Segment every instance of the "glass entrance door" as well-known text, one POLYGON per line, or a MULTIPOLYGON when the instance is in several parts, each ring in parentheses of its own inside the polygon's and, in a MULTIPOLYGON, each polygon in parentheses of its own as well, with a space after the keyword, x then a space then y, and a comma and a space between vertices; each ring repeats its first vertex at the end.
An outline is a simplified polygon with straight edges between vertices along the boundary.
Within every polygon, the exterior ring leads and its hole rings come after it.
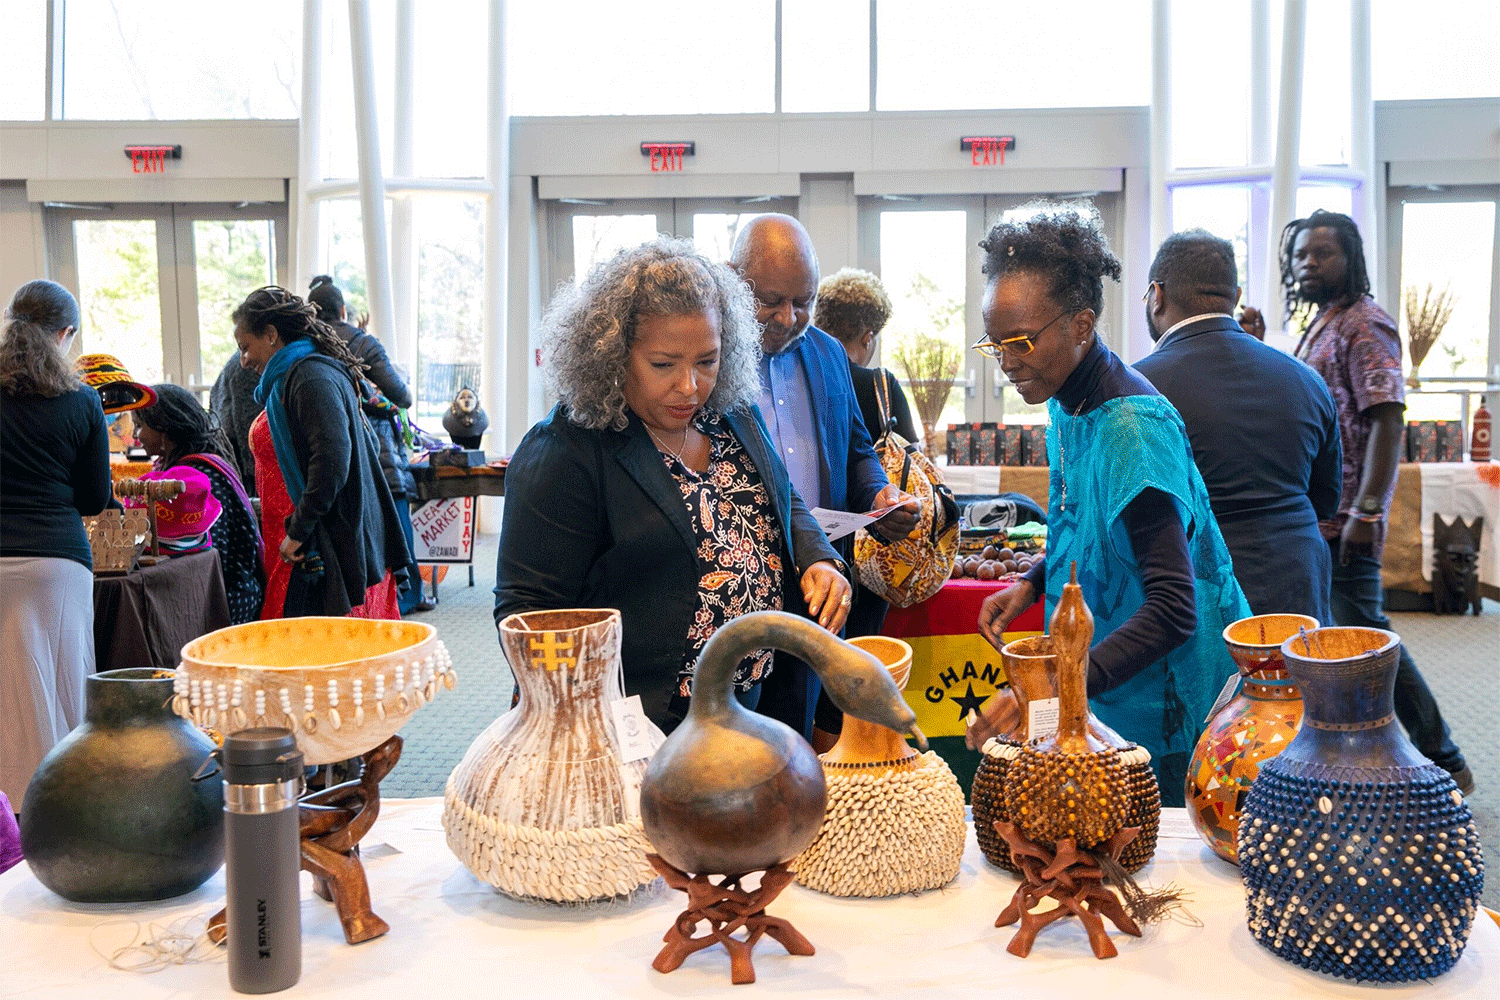
POLYGON ((103 352, 118 356, 136 380, 149 383, 167 381, 197 389, 211 384, 234 351, 230 313, 248 292, 262 285, 286 281, 286 206, 282 204, 120 204, 48 206, 47 215, 52 274, 77 295, 84 320, 77 347, 83 353, 103 352))

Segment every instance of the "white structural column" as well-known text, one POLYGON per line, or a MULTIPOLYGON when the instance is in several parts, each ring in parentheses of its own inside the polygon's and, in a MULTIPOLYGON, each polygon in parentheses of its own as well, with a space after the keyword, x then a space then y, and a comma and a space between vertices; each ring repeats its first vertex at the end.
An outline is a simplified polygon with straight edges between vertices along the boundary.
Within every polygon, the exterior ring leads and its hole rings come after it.
POLYGON ((294 289, 306 288, 316 270, 320 231, 320 203, 309 196, 309 187, 322 179, 321 137, 322 127, 322 52, 323 0, 303 0, 303 25, 301 79, 301 101, 299 123, 299 153, 297 187, 296 256, 289 271, 294 289))
POLYGON ((1352 216, 1362 234, 1366 260, 1376 264, 1368 269, 1374 297, 1379 300, 1384 269, 1378 263, 1384 259, 1381 252, 1384 241, 1377 207, 1382 199, 1383 186, 1376 170, 1374 135, 1374 104, 1372 94, 1371 15, 1370 0, 1351 0, 1351 132, 1350 167, 1360 177, 1352 198, 1352 216))
POLYGON ((373 42, 369 5, 363 0, 349 0, 348 5, 360 196, 369 309, 371 314, 371 331, 400 358, 407 355, 402 349, 402 332, 395 323, 392 299, 388 236, 385 212, 385 190, 381 159, 375 89, 373 42))
MULTIPOLYGON (((391 205, 391 268, 393 308, 399 353, 395 359, 404 372, 415 396, 418 376, 417 311, 417 247, 414 198, 407 195, 394 198, 391 205)), ((416 0, 397 0, 395 7, 395 60, 393 146, 393 176, 400 181, 415 177, 414 130, 415 96, 416 0)))
POLYGON ((1265 168, 1267 172, 1264 178, 1250 186, 1246 274, 1240 276, 1246 304, 1261 308, 1273 304, 1255 298, 1265 287, 1262 273, 1267 259, 1265 250, 1270 230, 1270 202, 1269 173, 1274 154, 1272 109, 1275 97, 1272 72, 1271 0, 1250 0, 1249 60, 1250 81, 1249 134, 1249 164, 1265 168))
POLYGON ((1149 132, 1150 212, 1150 244, 1153 252, 1171 233, 1170 192, 1167 181, 1170 170, 1171 132, 1172 117, 1170 48, 1171 0, 1158 0, 1152 6, 1152 87, 1149 132))
POLYGON ((1270 225, 1268 229, 1267 267, 1261 300, 1269 331, 1281 331, 1284 300, 1280 284, 1279 239, 1281 231, 1295 216, 1296 197, 1300 176, 1301 111, 1306 32, 1306 10, 1304 0, 1285 0, 1283 11, 1282 50, 1275 153, 1273 163, 1270 225))
MULTIPOLYGON (((507 89, 507 3, 503 0, 489 0, 488 63, 486 117, 487 140, 486 177, 489 188, 485 217, 484 272, 485 288, 481 399, 490 419, 487 442, 489 451, 501 452, 509 449, 505 399, 508 390, 507 351, 507 307, 510 185, 510 122, 507 89)), ((500 504, 496 498, 482 499, 480 526, 486 532, 500 531, 500 504)), ((526 337, 524 329, 517 334, 526 337)))

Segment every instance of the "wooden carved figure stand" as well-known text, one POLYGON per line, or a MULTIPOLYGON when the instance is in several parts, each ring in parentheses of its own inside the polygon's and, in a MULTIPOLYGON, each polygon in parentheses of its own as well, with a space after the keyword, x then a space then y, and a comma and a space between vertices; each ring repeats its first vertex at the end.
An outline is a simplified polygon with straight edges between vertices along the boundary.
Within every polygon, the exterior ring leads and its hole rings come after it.
MULTIPOLYGON (((1006 949, 1021 958, 1028 957, 1038 933, 1053 922, 1074 915, 1086 928, 1093 954, 1099 959, 1114 958, 1118 953, 1105 928, 1102 918, 1107 917, 1120 930, 1137 937, 1143 932, 1113 891, 1103 885, 1104 874, 1097 860, 1078 848, 1075 839, 1060 839, 1053 850, 1027 839, 1014 822, 995 821, 996 832, 1006 841, 1012 858, 1017 862, 1024 880, 1010 902, 997 918, 994 926, 1003 927, 1019 921, 1021 925, 1006 949), (1055 900, 1058 906, 1039 912, 1034 909, 1046 897, 1055 900)), ((1118 862, 1123 850, 1140 830, 1134 826, 1118 830, 1108 841, 1095 849, 1118 862)))
POLYGON ((680 913, 663 939, 665 944, 651 965, 659 972, 667 973, 679 968, 690 954, 721 943, 731 955, 731 980, 736 985, 754 983, 755 974, 752 962, 752 950, 762 936, 769 936, 782 944, 790 955, 811 956, 816 949, 789 921, 766 915, 765 910, 795 876, 784 862, 764 871, 758 888, 750 892, 739 887, 745 875, 724 876, 716 885, 705 875, 688 875, 653 853, 646 857, 670 887, 687 893, 689 907, 680 913), (709 932, 695 936, 698 925, 707 921, 709 932), (742 929, 747 932, 742 939, 733 936, 742 929))
MULTIPOLYGON (((305 793, 299 799, 302 868, 313 875, 314 893, 336 906, 347 944, 357 944, 386 934, 390 925, 372 911, 368 883, 359 856, 358 843, 378 819, 380 802, 379 784, 400 759, 403 740, 394 734, 378 747, 364 755, 362 777, 318 791, 305 793)), ((223 944, 227 931, 226 913, 222 909, 209 920, 208 933, 213 942, 223 944)))

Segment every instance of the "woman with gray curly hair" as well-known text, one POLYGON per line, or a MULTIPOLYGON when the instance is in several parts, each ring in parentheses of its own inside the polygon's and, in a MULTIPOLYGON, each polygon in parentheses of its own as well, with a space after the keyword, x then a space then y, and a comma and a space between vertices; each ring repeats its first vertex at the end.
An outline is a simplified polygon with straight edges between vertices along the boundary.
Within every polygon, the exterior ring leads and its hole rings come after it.
MULTIPOLYGON (((697 657, 708 638, 728 620, 756 610, 803 611, 837 634, 850 607, 850 587, 837 554, 794 489, 757 410, 759 335, 749 290, 727 266, 709 261, 686 241, 659 237, 596 265, 578 287, 559 290, 542 322, 549 378, 560 402, 524 438, 510 462, 497 572, 495 622, 522 611, 605 606, 621 610, 626 693, 640 695, 648 717, 669 732, 686 714, 697 657)), ((742 702, 753 708, 773 660, 769 649, 749 655, 736 671, 735 688, 742 702)))

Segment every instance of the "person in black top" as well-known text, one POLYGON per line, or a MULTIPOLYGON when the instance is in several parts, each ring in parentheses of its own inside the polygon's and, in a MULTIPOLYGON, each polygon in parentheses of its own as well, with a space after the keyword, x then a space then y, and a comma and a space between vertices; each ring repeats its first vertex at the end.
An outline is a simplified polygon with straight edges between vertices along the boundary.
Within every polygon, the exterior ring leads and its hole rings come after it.
POLYGON ((264 408, 254 399, 254 392, 259 380, 258 374, 242 365, 237 353, 229 357, 210 391, 209 408, 229 442, 241 483, 254 495, 256 479, 255 458, 249 443, 249 429, 264 408))
POLYGON ((344 615, 366 603, 367 592, 390 572, 399 586, 411 561, 389 488, 379 470, 377 443, 361 411, 356 376, 361 366, 337 333, 317 318, 314 308, 286 289, 271 285, 252 292, 232 315, 242 363, 262 373, 256 396, 264 405, 276 458, 294 512, 286 519, 286 537, 277 548, 280 558, 296 566, 282 615, 344 615))
POLYGON ((1157 348, 1134 365, 1176 408, 1184 422, 1222 534, 1234 560, 1235 574, 1255 614, 1302 613, 1330 625, 1331 554, 1318 529, 1318 519, 1331 517, 1339 504, 1342 466, 1338 415, 1332 396, 1320 376, 1307 365, 1245 333, 1230 313, 1239 298, 1237 265, 1229 242, 1200 229, 1171 235, 1162 244, 1153 263, 1146 297, 1147 317, 1157 348))
POLYGON ((843 268, 819 282, 813 324, 833 336, 841 343, 849 357, 849 369, 862 417, 872 440, 877 442, 891 427, 909 442, 920 443, 919 434, 914 424, 908 401, 895 376, 886 369, 868 367, 875 356, 877 338, 889 319, 892 309, 890 300, 878 277, 870 272, 853 268, 843 268), (876 379, 884 379, 887 404, 882 406, 876 379))
POLYGON ((112 496, 106 426, 99 393, 83 385, 66 356, 80 325, 79 307, 70 292, 52 281, 39 280, 22 285, 7 308, 0 346, 0 594, 0 787, 18 810, 34 769, 53 745, 83 720, 85 678, 94 672, 92 562, 90 546, 80 516, 101 513, 112 496))
POLYGON ((153 387, 158 399, 153 405, 134 411, 136 438, 154 460, 154 468, 163 471, 182 465, 201 471, 210 482, 212 492, 223 512, 210 531, 212 545, 219 553, 232 624, 240 624, 259 619, 265 590, 262 564, 261 537, 255 513, 237 473, 222 431, 194 394, 178 385, 160 384, 153 387))
MULTIPOLYGON (((307 300, 317 309, 318 318, 329 325, 344 340, 351 352, 365 367, 364 376, 376 392, 366 394, 361 404, 379 441, 381 468, 397 506, 408 548, 415 553, 414 533, 411 525, 409 501, 415 496, 415 484, 410 470, 405 441, 405 424, 400 412, 410 408, 414 401, 408 385, 391 361, 381 341, 362 327, 347 322, 347 307, 341 291, 327 274, 312 278, 307 300)), ((407 584, 402 587, 400 605, 403 614, 418 610, 430 610, 434 605, 423 600, 418 566, 413 562, 408 568, 407 584)))

